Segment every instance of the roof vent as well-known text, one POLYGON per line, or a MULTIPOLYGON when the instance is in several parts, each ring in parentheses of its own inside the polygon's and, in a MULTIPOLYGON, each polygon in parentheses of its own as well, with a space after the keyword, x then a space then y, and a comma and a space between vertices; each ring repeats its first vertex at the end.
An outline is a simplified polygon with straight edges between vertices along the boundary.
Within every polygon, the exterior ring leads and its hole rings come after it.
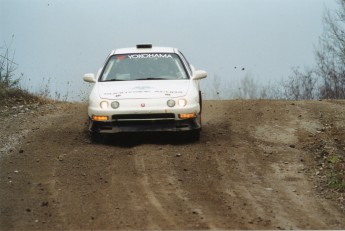
POLYGON ((137 47, 135 48, 140 49, 145 49, 152 48, 152 44, 139 44, 135 46, 137 47))

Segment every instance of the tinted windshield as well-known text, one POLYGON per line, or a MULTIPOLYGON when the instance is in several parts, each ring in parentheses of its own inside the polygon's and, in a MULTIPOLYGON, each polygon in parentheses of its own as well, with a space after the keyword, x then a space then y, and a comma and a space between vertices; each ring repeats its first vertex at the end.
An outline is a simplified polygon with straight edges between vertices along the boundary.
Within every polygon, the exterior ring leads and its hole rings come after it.
POLYGON ((101 77, 101 81, 120 81, 143 80, 159 80, 157 79, 167 80, 188 79, 188 77, 181 61, 177 54, 165 53, 149 53, 147 54, 135 54, 115 55, 111 57, 108 61, 101 77))

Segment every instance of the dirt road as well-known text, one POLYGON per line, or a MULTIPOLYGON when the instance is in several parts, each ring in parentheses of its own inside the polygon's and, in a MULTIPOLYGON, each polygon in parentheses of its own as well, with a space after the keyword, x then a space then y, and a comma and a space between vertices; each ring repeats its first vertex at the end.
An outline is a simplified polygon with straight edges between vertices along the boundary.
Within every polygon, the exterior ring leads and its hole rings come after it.
POLYGON ((325 193, 317 184, 322 176, 322 166, 318 165, 318 152, 344 149, 345 101, 301 101, 297 102, 283 101, 235 101, 208 101, 204 103, 203 129, 200 141, 195 143, 176 141, 176 137, 165 134, 139 134, 114 137, 109 144, 91 144, 85 132, 86 105, 77 104, 59 105, 45 114, 20 115, 14 119, 17 123, 10 123, 13 117, 8 117, 0 123, 1 133, 8 135, 2 141, 0 161, 0 230, 55 229, 61 230, 76 229, 345 229, 345 214, 338 203, 340 199, 325 193))

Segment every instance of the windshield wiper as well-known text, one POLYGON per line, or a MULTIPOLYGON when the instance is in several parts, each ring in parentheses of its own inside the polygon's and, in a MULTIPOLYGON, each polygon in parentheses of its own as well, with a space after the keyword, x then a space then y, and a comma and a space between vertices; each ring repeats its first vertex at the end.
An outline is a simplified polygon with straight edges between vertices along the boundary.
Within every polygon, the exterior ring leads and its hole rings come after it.
POLYGON ((136 80, 168 80, 165 78, 141 78, 139 79, 133 79, 136 80))
POLYGON ((124 81, 126 80, 113 79, 109 79, 107 80, 102 80, 102 82, 115 81, 124 81))

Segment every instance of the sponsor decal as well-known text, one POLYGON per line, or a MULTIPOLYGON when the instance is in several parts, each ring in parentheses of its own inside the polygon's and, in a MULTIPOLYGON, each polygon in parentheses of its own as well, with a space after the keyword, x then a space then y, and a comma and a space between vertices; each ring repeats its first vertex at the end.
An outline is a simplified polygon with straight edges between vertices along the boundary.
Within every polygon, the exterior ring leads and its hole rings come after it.
POLYGON ((128 91, 112 92, 108 92, 102 93, 107 96, 115 95, 132 94, 145 93, 149 93, 166 94, 181 94, 184 92, 182 91, 167 91, 157 90, 153 91, 145 90, 136 90, 132 91, 128 91))
POLYGON ((174 58, 170 55, 172 54, 134 54, 132 55, 128 55, 128 58, 131 59, 139 59, 154 58, 174 58))
POLYGON ((183 91, 174 90, 176 91, 170 90, 171 91, 167 90, 166 91, 160 90, 156 90, 153 92, 158 93, 163 93, 168 94, 166 93, 170 94, 174 94, 175 92, 175 94, 179 93, 183 93, 183 91))
POLYGON ((144 93, 152 93, 149 91, 123 91, 119 92, 107 92, 103 94, 107 96, 116 95, 129 94, 144 93))
POLYGON ((133 87, 133 89, 138 89, 142 90, 146 89, 150 89, 153 87, 147 86, 135 86, 137 87, 133 87))

